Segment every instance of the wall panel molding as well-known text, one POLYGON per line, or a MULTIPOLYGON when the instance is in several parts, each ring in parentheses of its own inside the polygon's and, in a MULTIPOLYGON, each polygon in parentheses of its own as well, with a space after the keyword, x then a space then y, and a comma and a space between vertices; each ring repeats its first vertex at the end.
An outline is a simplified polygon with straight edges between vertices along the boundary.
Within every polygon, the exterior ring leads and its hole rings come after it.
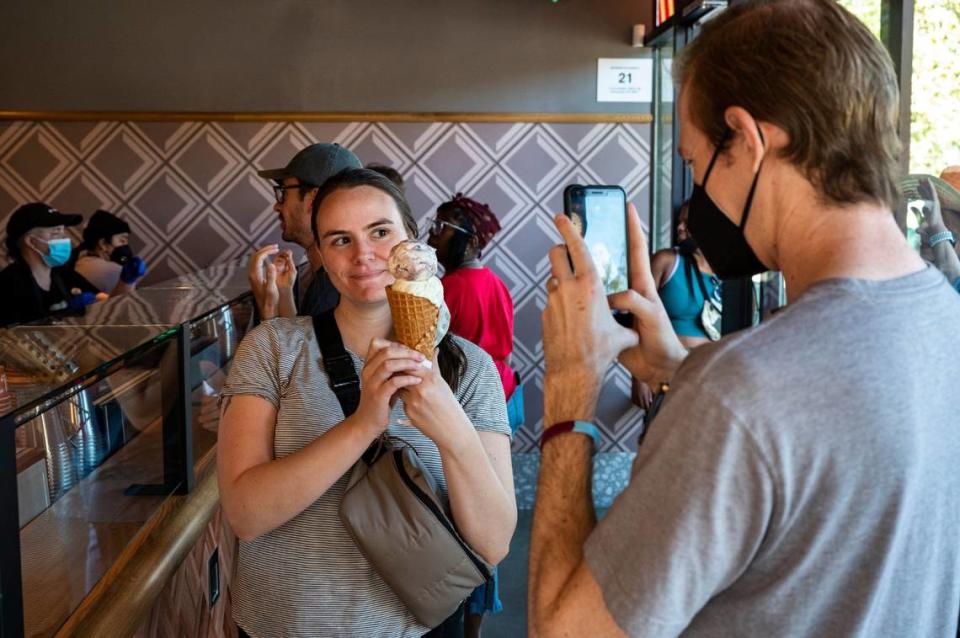
POLYGON ((132 112, 110 111, 99 112, 85 111, 9 111, 0 111, 0 120, 49 121, 125 121, 148 122, 184 122, 189 121, 212 122, 445 122, 511 123, 518 122, 553 123, 627 123, 646 124, 652 122, 652 116, 648 113, 526 113, 495 112, 491 113, 414 112, 346 112, 310 113, 288 112, 265 113, 255 112, 240 113, 226 112, 132 112))

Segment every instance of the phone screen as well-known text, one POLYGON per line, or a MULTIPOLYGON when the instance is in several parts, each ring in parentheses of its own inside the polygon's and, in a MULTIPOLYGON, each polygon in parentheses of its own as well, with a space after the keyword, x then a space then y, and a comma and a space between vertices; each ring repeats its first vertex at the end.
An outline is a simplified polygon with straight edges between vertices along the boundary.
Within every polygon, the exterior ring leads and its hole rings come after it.
POLYGON ((608 294, 625 291, 629 287, 627 230, 626 221, 626 198, 622 188, 615 186, 574 186, 568 188, 565 194, 566 211, 583 236, 605 289, 608 294))

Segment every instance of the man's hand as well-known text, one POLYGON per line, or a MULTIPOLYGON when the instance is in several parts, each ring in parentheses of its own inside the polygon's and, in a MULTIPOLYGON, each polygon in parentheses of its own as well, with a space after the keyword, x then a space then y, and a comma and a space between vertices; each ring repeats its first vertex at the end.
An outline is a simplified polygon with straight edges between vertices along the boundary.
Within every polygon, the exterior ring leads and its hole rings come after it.
POLYGON ((609 301, 612 308, 630 312, 634 318, 634 327, 639 339, 630 347, 619 353, 618 360, 636 378, 654 387, 660 382, 668 381, 688 353, 674 331, 659 295, 652 275, 646 242, 634 204, 628 204, 628 232, 630 263, 630 290, 610 296, 609 301))
POLYGON ((603 375, 619 352, 637 344, 637 333, 621 326, 613 319, 602 283, 583 239, 566 216, 558 215, 554 220, 566 244, 552 248, 549 254, 552 276, 547 285, 548 299, 542 318, 545 367, 545 424, 549 425, 563 420, 592 419, 603 375))
POLYGON ((248 269, 248 280, 262 319, 269 319, 277 316, 279 303, 280 293, 277 283, 277 267, 267 258, 279 252, 278 244, 272 244, 260 248, 251 258, 248 269))
POLYGON ((276 285, 282 295, 292 290, 297 274, 297 270, 291 250, 286 249, 275 255, 273 259, 273 264, 276 270, 276 285))

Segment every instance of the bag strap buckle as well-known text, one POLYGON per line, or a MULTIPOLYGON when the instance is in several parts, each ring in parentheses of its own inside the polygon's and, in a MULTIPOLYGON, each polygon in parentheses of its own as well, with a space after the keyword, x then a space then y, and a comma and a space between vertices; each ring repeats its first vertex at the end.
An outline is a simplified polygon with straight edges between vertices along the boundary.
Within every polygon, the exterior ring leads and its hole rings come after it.
POLYGON ((325 368, 330 378, 332 389, 337 390, 359 384, 359 380, 357 376, 353 361, 349 354, 345 353, 344 354, 330 357, 325 357, 323 360, 325 368))

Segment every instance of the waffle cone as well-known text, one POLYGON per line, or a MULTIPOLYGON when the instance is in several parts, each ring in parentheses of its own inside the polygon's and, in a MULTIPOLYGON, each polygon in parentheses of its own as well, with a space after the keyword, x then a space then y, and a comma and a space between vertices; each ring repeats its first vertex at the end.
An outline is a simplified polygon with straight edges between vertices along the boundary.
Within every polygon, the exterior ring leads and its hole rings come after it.
POLYGON ((404 345, 421 353, 429 359, 433 358, 439 313, 439 308, 427 299, 412 294, 394 291, 392 286, 386 286, 386 292, 392 315, 396 340, 404 345))

